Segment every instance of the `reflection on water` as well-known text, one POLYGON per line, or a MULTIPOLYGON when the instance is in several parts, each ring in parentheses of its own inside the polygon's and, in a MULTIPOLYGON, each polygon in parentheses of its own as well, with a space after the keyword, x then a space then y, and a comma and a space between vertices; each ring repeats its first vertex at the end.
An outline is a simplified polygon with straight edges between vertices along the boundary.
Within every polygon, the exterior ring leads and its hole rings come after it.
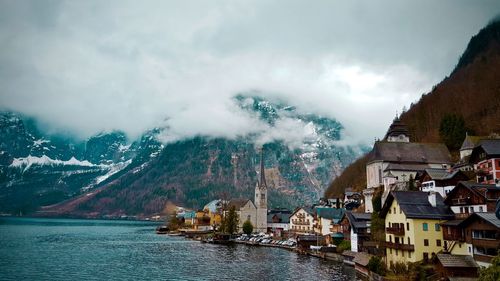
POLYGON ((0 218, 0 280, 182 280, 350 280, 354 278, 354 270, 341 264, 296 254, 283 249, 237 245, 229 246, 204 244, 179 237, 160 236, 154 233, 155 224, 143 222, 87 220, 15 218, 0 218))

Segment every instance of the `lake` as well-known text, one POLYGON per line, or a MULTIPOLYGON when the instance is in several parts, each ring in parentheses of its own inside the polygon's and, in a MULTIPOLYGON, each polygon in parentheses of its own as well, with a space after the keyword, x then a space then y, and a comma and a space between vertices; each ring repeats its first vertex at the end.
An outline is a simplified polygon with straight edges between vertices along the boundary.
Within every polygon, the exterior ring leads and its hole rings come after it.
POLYGON ((29 218, 11 218, 1 217, 0 222, 0 280, 260 280, 353 280, 355 275, 353 269, 342 264, 297 254, 284 249, 241 245, 232 246, 205 244, 180 237, 172 237, 154 234, 157 224, 149 222, 29 218))

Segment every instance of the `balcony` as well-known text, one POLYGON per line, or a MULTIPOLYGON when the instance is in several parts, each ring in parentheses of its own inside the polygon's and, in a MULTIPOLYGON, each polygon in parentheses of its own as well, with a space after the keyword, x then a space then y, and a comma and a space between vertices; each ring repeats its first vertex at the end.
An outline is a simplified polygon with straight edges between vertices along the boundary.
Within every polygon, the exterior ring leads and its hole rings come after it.
POLYGON ((500 241, 495 239, 481 238, 473 238, 472 240, 472 244, 477 247, 492 248, 498 248, 500 245, 500 241))
POLYGON ((310 223, 305 221, 292 221, 292 224, 297 225, 311 226, 310 225, 310 223))
POLYGON ((469 205, 471 201, 470 198, 453 198, 452 201, 452 205, 469 205))
POLYGON ((455 241, 464 242, 465 240, 463 236, 461 234, 457 233, 447 234, 445 231, 443 234, 443 239, 446 240, 451 241, 455 241))
POLYGON ((410 251, 414 251, 415 249, 414 245, 410 244, 398 244, 390 242, 385 242, 385 246, 388 248, 403 250, 410 251))
POLYGON ((398 227, 386 227, 386 233, 393 234, 399 236, 404 236, 405 232, 404 228, 398 227))

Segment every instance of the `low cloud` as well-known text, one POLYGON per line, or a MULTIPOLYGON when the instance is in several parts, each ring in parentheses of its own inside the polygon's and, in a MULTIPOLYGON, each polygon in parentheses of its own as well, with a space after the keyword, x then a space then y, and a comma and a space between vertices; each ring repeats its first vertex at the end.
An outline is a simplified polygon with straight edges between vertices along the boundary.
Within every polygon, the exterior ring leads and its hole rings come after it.
POLYGON ((265 132, 259 141, 283 138, 292 146, 299 140, 311 137, 306 123, 285 119, 272 128, 236 105, 232 100, 236 94, 257 91, 265 98, 282 100, 297 107, 301 112, 318 114, 339 120, 344 127, 343 140, 369 142, 382 135, 398 110, 416 100, 451 71, 470 38, 500 10, 498 1, 485 1, 473 6, 464 1, 421 1, 411 4, 388 0, 381 3, 317 1, 313 4, 300 1, 176 1, 147 1, 140 5, 132 1, 52 1, 41 4, 37 1, 3 1, 0 6, 0 107, 36 116, 51 132, 68 131, 82 138, 107 130, 123 130, 133 139, 149 128, 160 126, 168 127, 162 140, 169 141, 200 135, 231 138, 265 132))

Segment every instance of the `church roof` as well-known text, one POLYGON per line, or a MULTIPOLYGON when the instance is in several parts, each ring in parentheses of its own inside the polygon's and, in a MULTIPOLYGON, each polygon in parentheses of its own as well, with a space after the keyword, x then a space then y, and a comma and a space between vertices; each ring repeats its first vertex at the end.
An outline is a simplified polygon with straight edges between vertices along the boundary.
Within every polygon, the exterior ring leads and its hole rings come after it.
POLYGON ((407 125, 401 122, 398 116, 393 121, 393 122, 390 126, 384 138, 386 141, 388 138, 389 137, 397 137, 401 135, 404 135, 409 137, 409 131, 407 125))
POLYGON ((451 164, 451 157, 449 151, 445 145, 440 143, 416 143, 394 142, 379 141, 375 143, 373 148, 368 157, 368 163, 375 161, 380 161, 400 163, 406 163, 425 164, 429 163, 442 164, 451 164))
POLYGON ((245 206, 248 201, 250 201, 249 199, 241 198, 233 198, 235 199, 231 199, 228 204, 228 208, 230 208, 234 206, 236 210, 238 210, 245 206))
POLYGON ((476 145, 481 139, 483 137, 479 136, 474 136, 466 135, 461 147, 460 150, 464 150, 473 149, 476 145))

